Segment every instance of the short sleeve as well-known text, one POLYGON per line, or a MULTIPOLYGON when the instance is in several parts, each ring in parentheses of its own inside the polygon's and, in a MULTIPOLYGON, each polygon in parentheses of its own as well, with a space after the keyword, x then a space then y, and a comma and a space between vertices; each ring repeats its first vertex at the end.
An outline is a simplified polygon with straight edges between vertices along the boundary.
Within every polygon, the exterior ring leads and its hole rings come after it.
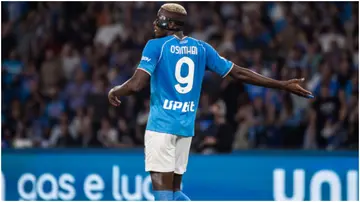
POLYGON ((233 63, 230 61, 220 56, 217 52, 212 46, 205 42, 204 41, 204 45, 206 53, 206 64, 209 69, 214 72, 218 74, 222 77, 225 77, 231 70, 233 66, 233 63))
POLYGON ((138 69, 144 70, 146 72, 150 75, 153 73, 157 64, 160 53, 160 49, 155 45, 157 45, 154 40, 149 40, 151 41, 148 41, 143 50, 141 60, 138 66, 138 69))

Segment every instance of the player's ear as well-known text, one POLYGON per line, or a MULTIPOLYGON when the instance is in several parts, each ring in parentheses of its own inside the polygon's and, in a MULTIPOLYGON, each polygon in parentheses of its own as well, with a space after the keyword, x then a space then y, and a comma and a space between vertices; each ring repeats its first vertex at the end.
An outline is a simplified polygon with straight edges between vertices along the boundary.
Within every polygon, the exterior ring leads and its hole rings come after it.
POLYGON ((170 21, 168 25, 169 28, 172 29, 176 27, 174 26, 176 26, 174 22, 170 21))

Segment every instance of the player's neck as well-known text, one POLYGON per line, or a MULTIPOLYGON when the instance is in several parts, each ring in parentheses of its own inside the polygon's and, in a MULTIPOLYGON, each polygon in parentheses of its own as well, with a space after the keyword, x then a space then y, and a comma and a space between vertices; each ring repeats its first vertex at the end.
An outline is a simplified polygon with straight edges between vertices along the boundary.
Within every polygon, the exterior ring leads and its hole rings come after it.
POLYGON ((171 32, 170 34, 175 36, 176 37, 180 39, 182 39, 186 36, 183 34, 183 31, 178 31, 180 32, 171 32))

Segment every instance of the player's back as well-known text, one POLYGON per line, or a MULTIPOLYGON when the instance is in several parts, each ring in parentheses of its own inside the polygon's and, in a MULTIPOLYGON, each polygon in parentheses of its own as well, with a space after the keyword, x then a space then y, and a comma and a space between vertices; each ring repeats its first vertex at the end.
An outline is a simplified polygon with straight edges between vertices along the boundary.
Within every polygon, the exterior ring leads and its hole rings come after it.
MULTIPOLYGON (((138 67, 148 72, 151 76, 151 91, 150 114, 147 126, 147 130, 183 136, 193 136, 194 132, 194 126, 203 77, 207 66, 214 67, 209 51, 215 51, 207 43, 188 37, 180 39, 175 36, 169 36, 158 39, 150 40, 144 50, 142 60, 138 67), (153 69, 147 67, 150 62, 153 69)), ((227 60, 227 63, 217 65, 229 66, 230 69, 230 64, 227 60)), ((225 73, 220 72, 223 76, 225 73)))

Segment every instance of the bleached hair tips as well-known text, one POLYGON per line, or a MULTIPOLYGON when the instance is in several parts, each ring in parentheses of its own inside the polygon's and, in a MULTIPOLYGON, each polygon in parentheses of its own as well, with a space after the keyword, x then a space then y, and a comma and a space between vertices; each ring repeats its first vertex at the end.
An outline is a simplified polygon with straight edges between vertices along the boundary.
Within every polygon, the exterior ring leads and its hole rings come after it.
POLYGON ((185 15, 187 15, 187 11, 186 10, 182 5, 174 3, 167 3, 163 5, 162 4, 161 8, 167 11, 180 14, 185 15))

